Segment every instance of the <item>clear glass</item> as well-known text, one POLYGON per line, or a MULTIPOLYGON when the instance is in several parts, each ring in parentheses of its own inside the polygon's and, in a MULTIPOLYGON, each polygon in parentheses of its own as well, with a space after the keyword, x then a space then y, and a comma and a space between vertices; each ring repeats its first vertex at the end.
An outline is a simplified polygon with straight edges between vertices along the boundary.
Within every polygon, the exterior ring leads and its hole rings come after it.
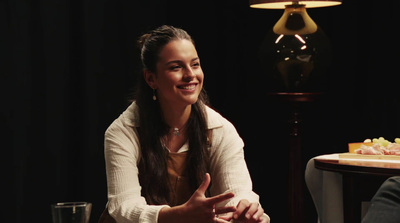
POLYGON ((59 203, 51 204, 51 208, 53 223, 89 223, 92 206, 92 204, 88 202, 61 202, 63 203, 59 203))

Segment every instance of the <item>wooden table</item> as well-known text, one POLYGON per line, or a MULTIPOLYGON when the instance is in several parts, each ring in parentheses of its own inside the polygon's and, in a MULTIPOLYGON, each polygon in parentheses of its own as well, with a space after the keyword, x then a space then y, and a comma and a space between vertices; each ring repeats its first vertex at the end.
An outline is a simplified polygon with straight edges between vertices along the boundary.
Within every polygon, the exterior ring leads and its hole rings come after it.
POLYGON ((400 161, 391 161, 360 159, 327 159, 322 157, 320 158, 316 157, 314 161, 315 168, 323 170, 341 173, 343 177, 343 205, 344 223, 354 223, 361 222, 361 201, 370 201, 373 196, 384 180, 391 176, 400 175, 400 161))

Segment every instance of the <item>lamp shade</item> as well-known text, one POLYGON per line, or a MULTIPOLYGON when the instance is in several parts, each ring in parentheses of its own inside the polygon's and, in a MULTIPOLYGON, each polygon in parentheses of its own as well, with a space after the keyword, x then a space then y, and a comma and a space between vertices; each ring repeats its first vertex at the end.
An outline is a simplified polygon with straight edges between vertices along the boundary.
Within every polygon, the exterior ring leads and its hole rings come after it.
POLYGON ((340 0, 306 0, 300 1, 280 0, 249 0, 250 6, 250 7, 254 8, 275 9, 284 9, 286 5, 288 5, 293 4, 293 3, 306 5, 307 8, 311 8, 324 7, 340 5, 343 2, 340 0))

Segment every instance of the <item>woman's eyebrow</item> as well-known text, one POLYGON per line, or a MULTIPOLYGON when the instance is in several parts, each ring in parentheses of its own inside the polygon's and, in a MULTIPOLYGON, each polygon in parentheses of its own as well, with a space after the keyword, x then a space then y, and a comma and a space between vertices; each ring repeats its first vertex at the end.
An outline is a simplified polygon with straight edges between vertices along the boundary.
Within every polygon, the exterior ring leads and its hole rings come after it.
POLYGON ((171 60, 173 61, 169 61, 164 65, 167 65, 175 63, 179 63, 182 61, 180 60, 171 60))
MULTIPOLYGON (((165 65, 173 64, 174 63, 180 63, 183 61, 181 60, 171 60, 173 61, 168 61, 165 65)), ((196 58, 191 59, 191 62, 198 60, 199 60, 199 57, 194 57, 196 58)))

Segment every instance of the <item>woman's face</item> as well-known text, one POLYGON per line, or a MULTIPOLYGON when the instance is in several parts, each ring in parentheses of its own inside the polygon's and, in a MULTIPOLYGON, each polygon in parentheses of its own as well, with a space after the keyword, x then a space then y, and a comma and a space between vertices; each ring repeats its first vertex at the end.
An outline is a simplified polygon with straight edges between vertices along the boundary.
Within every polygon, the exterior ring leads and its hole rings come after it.
POLYGON ((157 97, 161 104, 168 104, 172 106, 185 106, 193 104, 196 102, 203 86, 204 75, 200 65, 200 60, 193 44, 188 40, 178 39, 180 40, 174 40, 165 45, 159 55, 159 60, 157 63, 156 73, 154 76, 154 88, 157 89, 157 97))

